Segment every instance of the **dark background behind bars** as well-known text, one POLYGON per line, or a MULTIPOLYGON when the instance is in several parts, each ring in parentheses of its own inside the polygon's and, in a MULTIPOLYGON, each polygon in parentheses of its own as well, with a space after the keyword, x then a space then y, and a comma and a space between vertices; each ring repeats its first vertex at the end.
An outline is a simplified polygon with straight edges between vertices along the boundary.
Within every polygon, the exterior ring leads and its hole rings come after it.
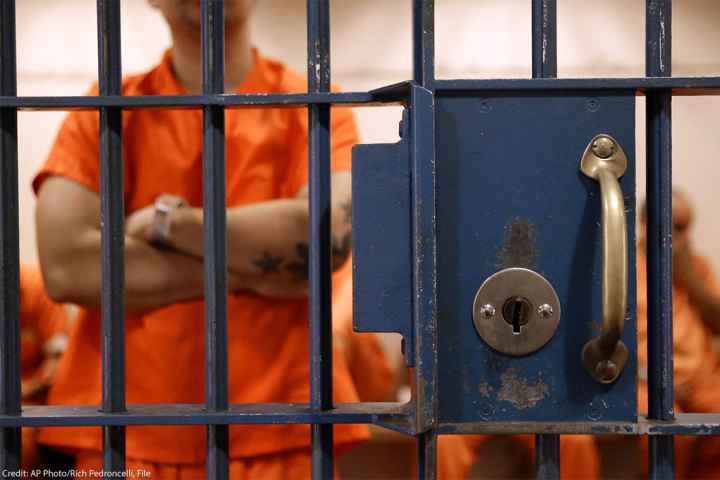
MULTIPOLYGON (((332 406, 329 364, 321 361, 330 347, 328 237, 328 112, 330 103, 362 104, 381 101, 403 101, 403 96, 388 98, 372 92, 328 94, 330 48, 327 0, 308 0, 309 93, 291 96, 217 96, 222 84, 222 49, 213 49, 215 56, 203 55, 204 87, 202 96, 179 98, 117 98, 121 70, 119 1, 98 0, 98 71, 102 97, 94 99, 75 97, 16 98, 15 1, 0 2, 1 109, 0 253, 2 290, 0 328, 0 398, 2 433, 1 462, 11 469, 18 463, 19 426, 46 424, 105 425, 105 467, 116 471, 124 467, 123 424, 183 423, 208 424, 208 471, 213 478, 227 477, 227 423, 312 423, 314 477, 330 478, 332 470, 332 422, 370 423, 412 415, 390 405, 332 406), (234 105, 276 105, 285 104, 310 105, 311 237, 311 405, 228 405, 226 331, 224 209, 214 207, 223 203, 224 165, 222 108, 234 105), (103 327, 108 338, 103 346, 103 403, 101 413, 92 407, 71 411, 63 407, 32 407, 19 416, 18 254, 17 107, 70 108, 80 105, 101 108, 102 208, 107 220, 103 230, 103 327), (204 173, 206 220, 206 270, 207 412, 200 406, 128 406, 128 414, 116 415, 125 409, 123 375, 122 235, 111 235, 122 230, 122 172, 119 116, 122 106, 168 106, 181 104, 204 108, 204 173)), ((629 433, 651 433, 650 471, 653 478, 666 478, 672 474, 672 437, 661 433, 720 433, 718 415, 682 415, 672 423, 671 302, 659 300, 671 296, 669 234, 670 223, 671 149, 670 95, 717 92, 720 78, 670 78, 671 1, 648 0, 646 20, 646 78, 555 80, 555 1, 549 0, 532 1, 533 80, 434 80, 433 1, 413 0, 414 81, 430 90, 527 90, 635 88, 647 94, 647 190, 649 198, 649 341, 650 419, 626 426, 629 433), (545 44, 544 61, 539 47, 545 44)), ((204 6, 203 46, 222 45, 222 1, 209 1, 204 6)), ((556 478, 558 461, 557 435, 539 435, 538 472, 542 478, 556 478)), ((418 435, 419 475, 433 476, 437 434, 431 431, 418 435)), ((516 431, 548 431, 549 425, 518 425, 516 431)), ((568 433, 587 430, 588 425, 553 426, 568 433)))

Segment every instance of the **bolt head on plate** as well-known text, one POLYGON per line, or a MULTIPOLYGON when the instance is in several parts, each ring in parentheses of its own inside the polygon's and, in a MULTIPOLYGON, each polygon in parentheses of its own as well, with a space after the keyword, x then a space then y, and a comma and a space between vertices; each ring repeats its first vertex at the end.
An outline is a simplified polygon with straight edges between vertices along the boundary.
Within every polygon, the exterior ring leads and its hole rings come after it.
POLYGON ((608 158, 614 154, 616 149, 616 145, 613 139, 607 136, 598 136, 592 144, 593 153, 599 157, 604 159, 608 158))
POLYGON ((548 318, 553 315, 554 311, 551 305, 547 304, 543 304, 538 307, 538 312, 542 318, 548 318))
POLYGON ((595 368, 595 372, 598 378, 605 382, 611 382, 615 380, 619 374, 619 370, 617 365, 611 360, 602 360, 598 362, 595 368))
POLYGON ((495 315, 496 311, 496 310, 494 306, 490 304, 486 304, 481 307, 480 312, 484 318, 491 318, 495 315))
POLYGON ((604 171, 608 171, 613 174, 616 178, 620 178, 624 173, 627 167, 628 159, 620 144, 608 134, 599 134, 594 137, 587 146, 580 161, 580 170, 589 177, 595 179, 599 179, 599 172, 604 171))

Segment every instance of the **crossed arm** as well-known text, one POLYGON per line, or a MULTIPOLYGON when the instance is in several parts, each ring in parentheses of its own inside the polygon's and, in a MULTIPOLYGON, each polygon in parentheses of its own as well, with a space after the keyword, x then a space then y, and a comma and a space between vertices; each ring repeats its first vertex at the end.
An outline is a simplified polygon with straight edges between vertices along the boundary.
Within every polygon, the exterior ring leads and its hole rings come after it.
MULTIPOLYGON (((303 189, 297 196, 228 209, 227 215, 229 286, 230 291, 247 291, 270 297, 303 297, 307 291, 307 263, 308 209, 307 190, 303 189)), ((98 194, 75 182, 62 177, 51 177, 44 182, 39 191, 36 218, 40 262, 48 292, 55 301, 75 303, 90 308, 99 307, 101 290, 100 201, 98 194)), ((140 311, 201 298, 203 294, 202 209, 186 207, 175 211, 171 220, 170 249, 164 250, 153 247, 148 241, 153 213, 151 206, 133 213, 127 220, 125 242, 125 265, 126 305, 129 311, 140 311)), ((348 172, 337 172, 332 175, 331 226, 333 245, 333 267, 338 268, 349 255, 351 232, 349 213, 351 199, 350 176, 348 172)))

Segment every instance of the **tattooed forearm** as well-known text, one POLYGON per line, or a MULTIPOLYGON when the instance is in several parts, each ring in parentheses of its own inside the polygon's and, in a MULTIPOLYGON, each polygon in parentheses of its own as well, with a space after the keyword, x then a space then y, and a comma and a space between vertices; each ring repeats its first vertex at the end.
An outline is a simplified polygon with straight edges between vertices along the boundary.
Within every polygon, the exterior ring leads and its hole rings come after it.
MULTIPOLYGON (((296 243, 296 251, 297 259, 285 265, 285 269, 300 279, 307 280, 309 273, 309 248, 307 243, 296 243)), ((350 255, 352 244, 352 237, 349 231, 339 240, 333 236, 331 253, 332 257, 332 268, 336 269, 343 265, 350 255)))
POLYGON ((338 206, 342 209, 344 216, 344 220, 346 224, 350 225, 352 222, 352 200, 348 200, 348 201, 341 204, 338 206))
POLYGON ((300 279, 307 279, 309 274, 309 251, 308 244, 303 242, 297 243, 295 248, 298 259, 285 265, 286 270, 300 279))
POLYGON ((271 255, 268 251, 264 251, 261 257, 253 261, 253 265, 259 268, 264 274, 271 273, 279 273, 283 260, 281 257, 271 255))
POLYGON ((339 240, 333 236, 332 243, 332 263, 333 269, 336 269, 343 265, 350 255, 352 246, 352 236, 350 231, 349 231, 339 240))
MULTIPOLYGON (((298 242, 295 246, 296 259, 285 263, 282 257, 275 256, 266 251, 261 254, 263 256, 253 261, 253 265, 260 269, 263 274, 278 273, 283 269, 292 274, 298 279, 307 280, 309 273, 309 248, 307 243, 303 242, 298 242)), ((350 230, 339 239, 335 237, 332 238, 331 255, 332 267, 334 271, 345 263, 350 256, 352 245, 352 236, 350 230)))

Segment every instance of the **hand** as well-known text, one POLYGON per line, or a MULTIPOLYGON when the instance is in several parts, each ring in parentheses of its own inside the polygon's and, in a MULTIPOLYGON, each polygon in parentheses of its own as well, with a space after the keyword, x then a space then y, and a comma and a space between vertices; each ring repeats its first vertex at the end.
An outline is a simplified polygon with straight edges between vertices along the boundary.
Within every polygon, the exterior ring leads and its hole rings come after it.
POLYGON ((36 374, 32 377, 21 382, 21 397, 23 401, 36 401, 40 399, 40 396, 46 392, 52 384, 58 370, 60 359, 60 355, 47 356, 40 365, 36 374))
POLYGON ((126 235, 137 238, 144 241, 149 242, 151 238, 152 225, 155 214, 154 204, 136 211, 126 218, 125 227, 126 235))

